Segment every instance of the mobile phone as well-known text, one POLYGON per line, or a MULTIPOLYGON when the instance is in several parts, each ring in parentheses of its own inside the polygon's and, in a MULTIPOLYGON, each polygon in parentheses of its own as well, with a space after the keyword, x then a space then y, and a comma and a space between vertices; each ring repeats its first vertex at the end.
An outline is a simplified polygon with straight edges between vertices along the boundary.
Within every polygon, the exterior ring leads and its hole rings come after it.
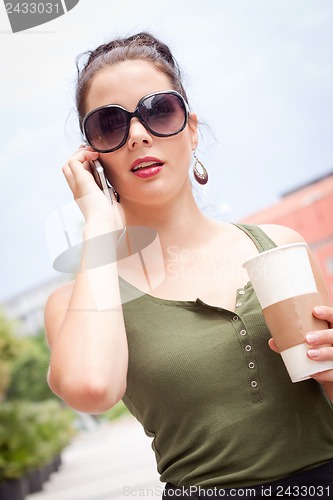
POLYGON ((108 183, 105 176, 104 170, 99 160, 95 160, 90 162, 91 164, 91 170, 97 184, 107 197, 112 205, 113 201, 111 193, 112 189, 112 185, 108 185, 108 183))

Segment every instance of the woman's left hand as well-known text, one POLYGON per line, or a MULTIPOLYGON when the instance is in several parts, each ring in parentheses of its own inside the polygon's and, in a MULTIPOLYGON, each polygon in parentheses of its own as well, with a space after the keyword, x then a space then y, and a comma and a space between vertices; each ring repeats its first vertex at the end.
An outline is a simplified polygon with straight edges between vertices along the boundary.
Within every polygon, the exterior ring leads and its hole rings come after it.
MULTIPOLYGON (((318 361, 322 361, 333 360, 333 308, 326 306, 314 307, 313 314, 316 318, 328 321, 328 329, 320 330, 307 334, 306 337, 307 343, 309 344, 308 357, 313 360, 318 361)), ((319 382, 324 383, 326 388, 326 383, 330 383, 332 395, 333 398, 333 369, 312 375, 312 377, 319 382)))
MULTIPOLYGON (((314 307, 313 314, 316 318, 327 321, 328 325, 328 329, 314 331, 306 335, 306 340, 309 345, 308 355, 309 359, 320 361, 333 360, 333 307, 325 306, 314 307)), ((322 384, 328 397, 333 401, 333 369, 311 375, 311 377, 322 384)), ((273 339, 269 339, 269 347, 276 352, 279 352, 273 339)))

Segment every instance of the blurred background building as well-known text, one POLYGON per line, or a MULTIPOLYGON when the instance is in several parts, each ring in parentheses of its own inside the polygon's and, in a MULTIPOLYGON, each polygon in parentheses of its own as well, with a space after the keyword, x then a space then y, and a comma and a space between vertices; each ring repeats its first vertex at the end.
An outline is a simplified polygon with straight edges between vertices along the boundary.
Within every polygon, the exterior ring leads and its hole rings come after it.
POLYGON ((16 333, 22 336, 36 334, 44 328, 44 311, 47 299, 52 292, 54 290, 66 281, 68 280, 68 275, 59 274, 59 276, 48 280, 42 283, 13 296, 1 304, 5 312, 7 317, 14 320, 17 320, 16 333))

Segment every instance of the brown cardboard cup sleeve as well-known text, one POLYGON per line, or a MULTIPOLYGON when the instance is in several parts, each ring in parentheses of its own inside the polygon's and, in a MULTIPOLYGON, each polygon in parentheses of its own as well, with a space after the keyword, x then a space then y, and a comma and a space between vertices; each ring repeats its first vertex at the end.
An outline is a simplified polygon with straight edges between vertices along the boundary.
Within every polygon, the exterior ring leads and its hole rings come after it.
POLYGON ((321 297, 317 289, 308 254, 306 243, 296 243, 275 248, 261 253, 243 264, 246 269, 261 306, 265 320, 273 338, 280 352, 292 382, 296 382, 308 379, 314 374, 326 370, 333 369, 333 361, 315 361, 308 358, 307 353, 309 346, 305 340, 305 335, 309 332, 328 328, 327 322, 315 318, 312 313, 313 307, 322 304, 321 297))

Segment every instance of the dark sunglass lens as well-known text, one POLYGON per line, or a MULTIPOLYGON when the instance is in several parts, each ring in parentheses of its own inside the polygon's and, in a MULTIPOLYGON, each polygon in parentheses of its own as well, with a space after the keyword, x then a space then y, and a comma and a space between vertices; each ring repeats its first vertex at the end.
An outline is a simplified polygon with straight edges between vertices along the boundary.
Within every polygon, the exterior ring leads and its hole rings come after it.
POLYGON ((140 113, 147 126, 155 133, 166 136, 175 134, 181 130, 185 126, 186 120, 186 111, 182 101, 176 94, 169 94, 157 94, 146 98, 142 103, 140 107, 140 113))
POLYGON ((89 116, 85 123, 85 134, 90 145, 95 149, 103 151, 116 148, 121 144, 125 136, 127 127, 127 119, 126 112, 120 108, 116 107, 108 107, 97 110, 89 116))

